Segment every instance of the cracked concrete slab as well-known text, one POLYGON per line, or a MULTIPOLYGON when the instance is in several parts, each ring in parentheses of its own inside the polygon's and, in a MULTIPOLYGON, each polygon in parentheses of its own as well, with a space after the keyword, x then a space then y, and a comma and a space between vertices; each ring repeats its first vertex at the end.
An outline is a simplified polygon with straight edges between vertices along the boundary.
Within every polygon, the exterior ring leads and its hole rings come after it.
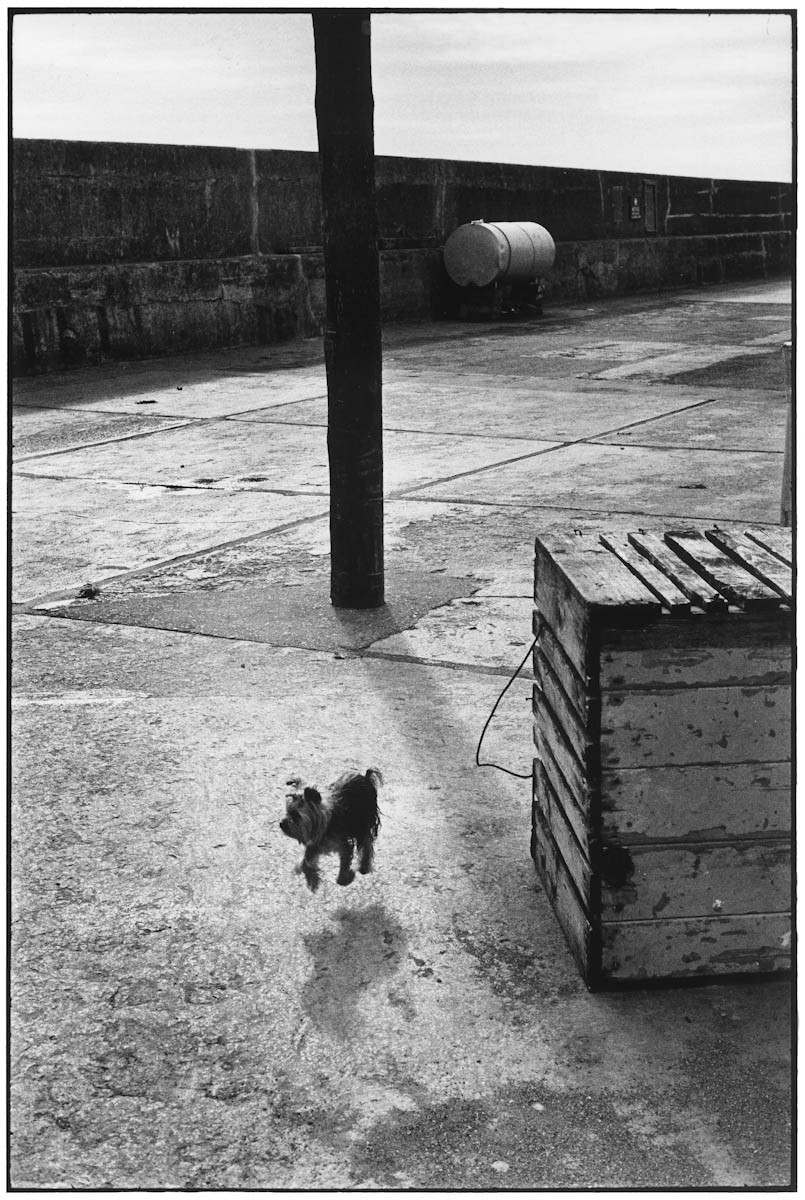
POLYGON ((484 499, 515 506, 554 505, 559 508, 583 505, 587 508, 656 516, 664 515, 677 521, 692 517, 723 521, 733 519, 738 509, 746 521, 773 521, 779 514, 783 454, 724 450, 716 454, 696 449, 664 449, 588 443, 565 447, 529 460, 490 468, 466 478, 427 486, 414 493, 419 497, 452 501, 484 499))
POLYGON ((12 409, 12 452, 15 463, 25 462, 32 455, 50 454, 89 445, 93 445, 172 427, 183 423, 175 419, 122 414, 90 413, 67 409, 42 408, 15 404, 12 409))
POLYGON ((12 598, 16 603, 90 583, 99 584, 109 577, 144 568, 217 544, 229 542, 323 512, 320 498, 251 492, 212 495, 208 489, 185 489, 171 493, 163 488, 120 485, 95 480, 90 486, 80 480, 52 478, 44 480, 18 475, 13 484, 12 598))
MULTIPOLYGON (((532 641, 533 600, 525 597, 479 596, 457 598, 428 612, 412 627, 386 636, 372 643, 373 652, 421 661, 483 666, 512 674, 532 641)), ((525 678, 532 676, 528 664, 522 673, 525 678)))
MULTIPOLYGON (((469 578, 480 595, 530 598, 533 594, 533 546, 535 533, 572 528, 586 531, 632 529, 635 515, 547 507, 518 509, 505 505, 448 503, 406 498, 386 501, 384 517, 384 537, 388 571, 445 574, 449 560, 452 574, 469 578)), ((111 600, 194 592, 226 593, 240 587, 258 585, 311 586, 324 591, 329 577, 329 528, 327 512, 315 510, 305 517, 301 509, 287 527, 277 526, 245 537, 202 548, 153 567, 144 566, 134 573, 115 574, 99 581, 102 597, 111 600)), ((708 524, 707 517, 690 522, 695 526, 708 524)))
MULTIPOLYGON (((608 392, 581 382, 578 389, 557 389, 536 373, 527 383, 520 377, 489 381, 477 376, 473 383, 428 379, 428 405, 422 405, 422 380, 397 381, 383 388, 384 428, 435 433, 447 427, 456 435, 493 436, 532 440, 531 430, 538 430, 540 437, 555 442, 590 438, 636 421, 679 410, 681 398, 679 392, 655 390, 650 394, 630 394, 620 391, 608 392)), ((327 423, 325 401, 313 401, 248 414, 238 419, 249 422, 327 423)), ((698 390, 692 396, 693 404, 707 397, 698 390)))
POLYGON ((784 449, 787 412, 787 403, 784 393, 768 390, 746 394, 732 392, 724 397, 663 417, 648 419, 634 427, 591 439, 597 442, 622 445, 631 444, 647 447, 689 447, 693 449, 755 451, 780 453, 784 449))
MULTIPOLYGON (((326 497, 329 487, 326 428, 262 423, 258 425, 228 421, 193 425, 151 434, 146 438, 60 454, 55 470, 62 478, 116 480, 124 483, 231 490, 252 489, 315 494, 326 497)), ((549 449, 553 444, 547 440, 461 437, 446 433, 430 435, 389 430, 384 434, 385 484, 388 493, 415 487, 436 476, 448 477, 457 473, 549 449)), ((25 464, 26 475, 50 475, 55 468, 50 459, 34 459, 25 464)))

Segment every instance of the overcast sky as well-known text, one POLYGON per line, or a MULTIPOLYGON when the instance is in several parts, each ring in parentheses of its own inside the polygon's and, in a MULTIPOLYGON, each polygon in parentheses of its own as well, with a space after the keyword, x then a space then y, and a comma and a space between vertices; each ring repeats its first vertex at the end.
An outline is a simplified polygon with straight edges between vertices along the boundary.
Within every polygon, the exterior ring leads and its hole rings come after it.
MULTIPOLYGON (((788 180, 791 176, 791 21, 780 13, 507 12, 453 12, 375 13, 371 19, 376 152, 383 154, 749 179, 788 180)), ((316 150, 314 103, 315 71, 311 19, 307 13, 208 13, 175 11, 160 13, 37 13, 16 16, 13 25, 12 119, 14 136, 316 150)))

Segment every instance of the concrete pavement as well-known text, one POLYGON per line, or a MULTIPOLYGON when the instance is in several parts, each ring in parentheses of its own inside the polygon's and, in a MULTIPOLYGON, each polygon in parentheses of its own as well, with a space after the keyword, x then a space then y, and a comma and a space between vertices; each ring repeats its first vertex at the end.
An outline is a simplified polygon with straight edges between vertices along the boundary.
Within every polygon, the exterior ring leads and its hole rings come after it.
MULTIPOLYGON (((483 722, 530 642, 533 534, 554 527, 617 529, 675 522, 734 525, 778 522, 786 409, 781 344, 790 337, 790 287, 769 282, 555 308, 539 322, 394 326, 384 332, 387 607, 375 613, 340 612, 329 606, 325 379, 319 340, 101 368, 17 381, 14 406, 13 1095, 12 1183, 16 1188, 443 1189, 786 1187, 790 1178, 790 988, 784 980, 592 996, 585 991, 529 857, 530 783, 474 764, 483 722), (289 771, 324 784, 348 766, 378 766, 386 776, 375 874, 339 889, 332 869, 315 897, 292 872, 300 854, 277 828, 289 771)), ((483 759, 527 774, 532 756, 529 671, 508 690, 484 741, 483 759)))

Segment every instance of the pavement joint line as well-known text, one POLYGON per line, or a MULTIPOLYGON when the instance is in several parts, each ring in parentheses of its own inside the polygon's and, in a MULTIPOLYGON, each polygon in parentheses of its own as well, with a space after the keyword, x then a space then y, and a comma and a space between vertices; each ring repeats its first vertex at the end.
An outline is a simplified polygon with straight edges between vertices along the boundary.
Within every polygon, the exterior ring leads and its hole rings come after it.
MULTIPOLYGON (((508 459, 498 463, 489 464, 435 480, 424 486, 430 487, 445 484, 459 479, 497 469, 528 458, 536 457, 575 446, 587 444, 594 445, 601 444, 591 439, 605 437, 658 420, 679 415, 716 402, 715 398, 708 398, 649 418, 645 418, 580 438, 556 443, 538 451, 508 459)), ((413 489, 405 489, 393 494, 399 496, 408 495, 413 489)), ((693 447, 685 447, 685 449, 696 449, 693 447)))
MULTIPOLYGON (((256 408, 240 410, 234 413, 229 414, 225 414, 220 418, 225 421, 237 421, 252 413, 264 411, 271 411, 272 408, 288 407, 328 398, 328 393, 324 392, 309 396, 299 398, 295 400, 284 401, 280 404, 274 405, 268 405, 262 404, 256 408)), ((297 424, 305 424, 303 421, 297 424)))
POLYGON ((13 470, 12 475, 31 480, 47 480, 63 482, 80 482, 106 485, 124 488, 158 488, 167 491, 194 491, 225 495, 231 495, 248 492, 256 492, 293 497, 305 497, 327 500, 329 493, 311 490, 296 490, 274 487, 245 486, 226 488, 213 486, 212 484, 122 480, 112 477, 102 477, 90 474, 53 474, 13 470))
MULTIPOLYGON (((593 435, 588 435, 573 442, 568 442, 567 445, 579 444, 589 442, 591 438, 597 438, 614 435, 618 433, 652 423, 656 421, 677 416, 718 402, 721 397, 709 397, 703 400, 692 402, 659 414, 639 419, 593 435)), ((695 447, 683 447, 687 449, 695 449, 695 447)))
MULTIPOLYGON (((243 410, 243 414, 228 414, 205 417, 177 417, 175 423, 166 424, 157 429, 145 430, 72 446, 15 457, 15 464, 39 460, 126 441, 139 439, 199 425, 237 421, 239 415, 270 410, 258 408, 253 410, 243 410)), ((712 397, 678 408, 570 441, 558 442, 533 454, 537 455, 581 444, 599 444, 598 439, 606 437, 716 403, 718 398, 712 397)), ((492 434, 411 429, 403 426, 384 425, 384 431, 408 433, 421 436, 478 439, 505 441, 550 441, 553 439, 535 439, 527 435, 506 435, 502 437, 492 434)), ((308 421, 298 422, 268 419, 257 422, 240 422, 248 424, 277 424, 294 428, 328 428, 328 422, 308 421)), ((656 446, 650 443, 631 442, 624 445, 644 448, 722 451, 726 449, 730 452, 749 452, 739 448, 735 451, 722 447, 656 446)), ((513 458, 502 463, 476 468, 459 474, 438 479, 433 483, 442 483, 511 463, 519 459, 513 458)), ((316 495, 321 494, 274 489, 249 488, 241 490, 275 491, 288 495, 316 495)), ((181 488, 212 490, 208 485, 180 484, 181 488)), ((35 474, 25 476, 31 478, 82 478, 74 476, 46 476, 35 474)), ((163 484, 145 485, 122 481, 131 486, 169 486, 163 484)), ((782 451, 751 451, 755 453, 782 453, 782 451)), ((307 403, 307 399, 289 402, 289 404, 307 403)), ((97 482, 97 475, 85 477, 97 482)), ((73 409, 69 411, 99 411, 73 409)))
MULTIPOLYGON (((328 517, 328 510, 317 514, 312 514, 240 537, 216 543, 166 559, 160 560, 142 567, 134 568, 115 575, 99 577, 98 583, 111 584, 149 575, 155 571, 195 560, 207 554, 237 547, 267 536, 273 536, 315 521, 320 521, 328 517)), ((71 587, 37 595, 33 598, 14 602, 15 605, 33 606, 56 603, 62 600, 76 599, 74 592, 79 583, 74 583, 71 587)))
POLYGON ((426 484, 413 485, 409 488, 404 487, 388 494, 388 498, 398 498, 405 497, 418 488, 439 486, 460 479, 481 474, 487 471, 494 470, 533 458, 554 452, 574 443, 558 443, 548 446, 541 450, 533 451, 527 454, 517 455, 497 462, 474 468, 445 477, 435 479, 426 484))
POLYGON ((784 454, 784 449, 779 450, 751 449, 747 447, 701 446, 661 444, 639 441, 630 441, 625 443, 611 442, 601 442, 596 439, 614 435, 608 434, 602 434, 591 440, 588 444, 597 445, 622 445, 626 448, 633 448, 653 449, 666 451, 694 451, 698 453, 714 453, 747 454, 758 455, 765 454, 778 456, 784 454))
MULTIPOLYGON (((457 662, 453 660, 432 659, 416 656, 377 650, 371 646, 350 652, 349 657, 399 662, 415 665, 467 672, 500 678, 507 678, 511 676, 515 666, 494 666, 478 663, 457 662)), ((531 671, 521 670, 517 676, 527 682, 535 682, 535 677, 531 671)))
POLYGON ((472 499, 464 497, 438 496, 430 495, 424 489, 421 495, 409 493, 394 499, 440 503, 447 505, 464 505, 482 507, 518 508, 529 511, 572 512, 577 516, 581 514, 589 520, 611 516, 626 516, 635 518, 641 522, 639 529, 654 529, 670 521, 679 522, 679 528, 687 528, 715 521, 727 526, 751 525, 761 527, 780 528, 779 522, 752 517, 737 518, 733 515, 699 514, 651 513, 644 510, 619 509, 610 507, 591 509, 578 505, 551 505, 543 503, 528 504, 521 499, 507 501, 499 498, 492 500, 472 499))
MULTIPOLYGON (((268 411, 273 407, 288 407, 328 397, 326 392, 314 395, 285 401, 277 405, 267 405, 263 403, 254 408, 244 409, 231 414, 211 414, 207 415, 172 413, 160 418, 167 421, 175 420, 177 424, 212 423, 218 421, 236 420, 254 412, 268 411)), ((159 418, 159 412, 141 414, 130 413, 127 409, 122 411, 118 408, 92 408, 85 405, 72 404, 44 403, 23 397, 13 399, 12 406, 45 411, 74 412, 82 415, 115 416, 142 416, 159 418)), ((161 432, 161 429, 137 434, 125 435, 119 439, 108 440, 124 440, 128 437, 137 437, 149 432, 161 432)), ((139 395, 133 391, 132 396, 139 395)), ((135 400, 134 404, 142 403, 135 400)))
MULTIPOLYGON (((551 438, 535 438, 529 434, 495 434, 458 431, 458 432, 439 430, 415 429, 383 422, 383 432, 399 432, 435 438, 480 439, 491 441, 530 441, 551 442, 551 438)), ((296 428, 327 428, 329 424, 325 421, 305 421, 301 422, 268 419, 257 422, 242 422, 251 425, 276 424, 296 428)))
MULTIPOLYGON (((428 658, 373 650, 371 645, 366 647, 352 647, 343 645, 320 647, 314 647, 285 642, 281 643, 260 639, 226 635, 191 629, 181 629, 168 625, 145 624, 135 621, 114 621, 102 618, 79 617, 67 612, 56 613, 36 610, 31 611, 27 606, 14 604, 13 615, 29 616, 56 621, 67 621, 80 625, 95 625, 112 628, 140 629, 156 632, 235 644, 263 646, 270 650, 281 651, 290 650, 301 653, 331 656, 338 654, 344 661, 352 659, 401 662, 409 665, 458 671, 498 678, 509 678, 512 673, 512 666, 497 667, 478 663, 470 663, 428 658)), ((527 682, 533 682, 535 678, 531 672, 521 671, 518 676, 527 682)), ((405 628, 398 633, 408 632, 405 628)))
POLYGON ((14 396, 12 382, 12 392, 11 413, 15 408, 34 409, 40 411, 75 412, 83 414, 88 412, 106 415, 120 415, 118 410, 94 409, 89 409, 85 406, 77 404, 60 404, 56 401, 50 402, 43 402, 33 398, 14 396))
MULTIPOLYGON (((80 443, 66 447, 24 455, 14 455, 15 464, 56 456, 131 440, 136 440, 159 433, 172 431, 178 429, 185 429, 200 422, 193 419, 177 418, 174 423, 163 424, 160 429, 152 430, 145 430, 89 442, 80 443)), ((170 417, 164 420, 170 421, 170 417)))

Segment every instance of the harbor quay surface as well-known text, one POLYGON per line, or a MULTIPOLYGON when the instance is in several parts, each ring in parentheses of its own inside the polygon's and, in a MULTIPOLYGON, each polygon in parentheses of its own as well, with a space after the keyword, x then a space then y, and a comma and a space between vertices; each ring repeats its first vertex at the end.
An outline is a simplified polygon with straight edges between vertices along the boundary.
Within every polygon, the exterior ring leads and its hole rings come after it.
POLYGON ((372 611, 337 610, 330 605, 326 380, 320 339, 102 366, 14 382, 11 1014, 11 1185, 23 1189, 528 1190, 562 1188, 742 1188, 790 1186, 791 990, 785 977, 595 993, 586 990, 530 857, 532 726, 530 663, 505 691, 483 740, 476 765, 481 730, 532 641, 534 535, 547 532, 779 524, 787 405, 781 345, 791 336, 790 284, 770 280, 546 309, 543 319, 399 325, 384 329, 385 607, 372 611), (290 775, 323 786, 350 767, 384 774, 375 872, 339 887, 333 858, 315 895, 295 871, 301 849, 279 830, 290 775))

